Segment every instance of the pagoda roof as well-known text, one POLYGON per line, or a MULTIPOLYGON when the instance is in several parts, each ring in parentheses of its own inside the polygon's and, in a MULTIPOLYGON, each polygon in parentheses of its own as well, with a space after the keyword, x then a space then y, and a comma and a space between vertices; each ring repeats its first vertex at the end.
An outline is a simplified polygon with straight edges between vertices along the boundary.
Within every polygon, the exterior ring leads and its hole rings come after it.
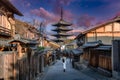
POLYGON ((56 40, 51 40, 58 43, 59 42, 63 42, 65 41, 58 39, 54 39, 56 40))
POLYGON ((62 31, 71 31, 73 29, 61 28, 55 28, 57 29, 52 29, 52 31, 57 31, 55 32, 62 31))
POLYGON ((62 33, 57 33, 59 34, 54 34, 51 36, 59 37, 63 37, 72 36, 70 34, 62 33))
POLYGON ((63 20, 64 19, 59 19, 61 20, 57 23, 52 25, 55 26, 59 27, 62 26, 71 26, 72 24, 63 20))

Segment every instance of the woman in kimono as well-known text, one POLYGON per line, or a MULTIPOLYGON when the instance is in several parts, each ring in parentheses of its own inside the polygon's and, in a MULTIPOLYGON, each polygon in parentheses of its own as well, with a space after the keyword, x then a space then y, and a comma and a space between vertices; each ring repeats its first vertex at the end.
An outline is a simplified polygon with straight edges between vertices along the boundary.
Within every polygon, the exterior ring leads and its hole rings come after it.
POLYGON ((62 58, 63 66, 63 70, 65 73, 66 69, 66 57, 64 57, 62 58))

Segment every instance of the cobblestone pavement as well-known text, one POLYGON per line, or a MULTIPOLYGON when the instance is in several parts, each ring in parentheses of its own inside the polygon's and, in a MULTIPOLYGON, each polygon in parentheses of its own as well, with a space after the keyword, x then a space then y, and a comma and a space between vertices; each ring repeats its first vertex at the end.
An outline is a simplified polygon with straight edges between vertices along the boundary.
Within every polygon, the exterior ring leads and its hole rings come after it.
POLYGON ((62 62, 63 61, 59 60, 53 65, 49 67, 48 71, 46 71, 44 75, 42 77, 38 77, 37 80, 110 80, 110 78, 108 78, 99 74, 98 73, 93 71, 89 69, 84 70, 80 71, 77 70, 72 68, 71 64, 68 58, 67 61, 67 67, 66 72, 63 72, 62 62))

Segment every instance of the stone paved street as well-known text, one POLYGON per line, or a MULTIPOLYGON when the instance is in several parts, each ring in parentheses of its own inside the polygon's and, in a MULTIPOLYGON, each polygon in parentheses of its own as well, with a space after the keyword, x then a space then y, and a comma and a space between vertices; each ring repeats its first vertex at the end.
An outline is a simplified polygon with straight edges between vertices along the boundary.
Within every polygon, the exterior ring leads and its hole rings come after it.
POLYGON ((71 64, 70 63, 68 59, 67 62, 67 68, 66 72, 63 72, 62 63, 62 61, 60 60, 58 61, 57 62, 57 63, 49 67, 48 71, 42 76, 44 77, 40 77, 36 80, 109 80, 109 79, 103 76, 102 76, 91 70, 85 69, 87 70, 79 71, 77 70, 72 68, 71 64))

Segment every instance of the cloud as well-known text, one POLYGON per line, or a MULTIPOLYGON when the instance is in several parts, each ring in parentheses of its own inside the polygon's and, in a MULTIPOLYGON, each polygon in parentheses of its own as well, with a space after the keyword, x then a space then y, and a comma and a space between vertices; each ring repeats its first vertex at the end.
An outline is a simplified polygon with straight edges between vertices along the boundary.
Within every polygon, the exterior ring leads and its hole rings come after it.
MULTIPOLYGON (((48 11, 45 9, 41 7, 38 9, 31 10, 31 13, 43 19, 45 24, 54 23, 59 21, 60 19, 60 15, 56 14, 58 13, 53 13, 48 11)), ((70 11, 66 10, 64 10, 64 19, 68 21, 72 21, 73 19, 73 15, 70 11)))
POLYGON ((41 7, 38 9, 31 10, 31 13, 43 19, 45 24, 47 24, 55 22, 59 20, 59 16, 58 16, 53 13, 48 11, 41 7))
POLYGON ((79 29, 75 29, 73 30, 68 32, 70 33, 81 32, 83 32, 79 29))
POLYGON ((65 19, 71 22, 74 20, 74 14, 70 12, 72 11, 67 10, 64 10, 64 14, 62 15, 66 18, 65 19))
POLYGON ((88 15, 81 15, 83 16, 79 16, 76 22, 76 23, 78 26, 87 28, 91 26, 92 25, 92 21, 96 20, 95 19, 95 18, 88 15))
POLYGON ((68 32, 69 33, 73 35, 74 36, 76 36, 82 32, 86 30, 85 29, 81 27, 73 27, 73 30, 68 32))
POLYGON ((69 37, 67 38, 69 39, 75 39, 76 36, 71 36, 69 37))

